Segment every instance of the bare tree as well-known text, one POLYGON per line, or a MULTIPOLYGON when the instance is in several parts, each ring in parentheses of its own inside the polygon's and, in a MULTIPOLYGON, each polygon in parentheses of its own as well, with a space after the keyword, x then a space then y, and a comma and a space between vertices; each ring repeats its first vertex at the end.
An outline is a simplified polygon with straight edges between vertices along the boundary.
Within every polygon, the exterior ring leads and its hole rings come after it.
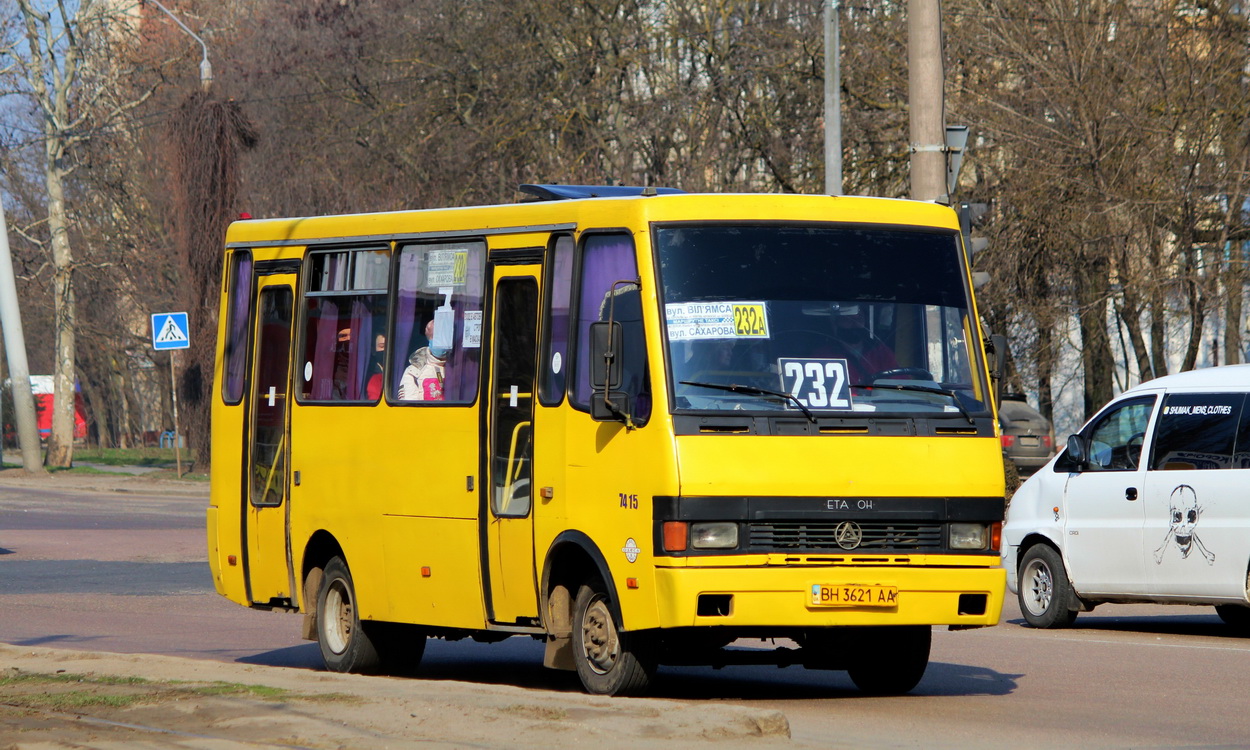
POLYGON ((42 4, 32 0, 17 0, 24 46, 10 45, 0 51, 21 73, 25 93, 36 109, 42 125, 42 165, 47 216, 46 231, 51 254, 54 309, 54 402, 51 433, 45 460, 49 466, 67 467, 72 464, 78 321, 74 253, 71 241, 72 219, 67 204, 67 181, 77 167, 75 150, 95 136, 98 129, 122 118, 146 99, 150 91, 124 101, 113 96, 125 72, 113 65, 108 50, 126 35, 133 8, 91 0, 81 0, 75 6, 63 2, 42 4))

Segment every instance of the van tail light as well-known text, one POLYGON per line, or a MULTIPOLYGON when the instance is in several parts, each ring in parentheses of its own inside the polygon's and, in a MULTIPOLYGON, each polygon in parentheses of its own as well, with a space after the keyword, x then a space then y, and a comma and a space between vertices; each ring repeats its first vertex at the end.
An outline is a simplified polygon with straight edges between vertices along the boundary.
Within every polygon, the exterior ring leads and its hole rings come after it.
POLYGON ((1043 446, 1049 450, 1053 449, 1053 437, 1049 434, 1041 436, 1041 441, 1043 446))
POLYGON ((1003 434, 1001 437, 1001 443, 1003 448, 1010 448, 1014 446, 1015 442, 1015 436, 1013 435, 1003 434))

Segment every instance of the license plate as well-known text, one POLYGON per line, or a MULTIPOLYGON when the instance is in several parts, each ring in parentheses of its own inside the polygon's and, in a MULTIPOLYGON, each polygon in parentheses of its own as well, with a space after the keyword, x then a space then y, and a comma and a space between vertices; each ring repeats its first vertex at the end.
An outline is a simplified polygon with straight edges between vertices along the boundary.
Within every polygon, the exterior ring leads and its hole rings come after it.
POLYGON ((883 607, 888 608, 897 607, 899 603, 897 587, 880 585, 840 585, 812 584, 810 591, 810 606, 817 607, 883 607))
POLYGON ((1039 444, 1039 440, 1037 437, 1029 436, 1021 436, 1019 439, 1021 446, 1035 447, 1039 444))

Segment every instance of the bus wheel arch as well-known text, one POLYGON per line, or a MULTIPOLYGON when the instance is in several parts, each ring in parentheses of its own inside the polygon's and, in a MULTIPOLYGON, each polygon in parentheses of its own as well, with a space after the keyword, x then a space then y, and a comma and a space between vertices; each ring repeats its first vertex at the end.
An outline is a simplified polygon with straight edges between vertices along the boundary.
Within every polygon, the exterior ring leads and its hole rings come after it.
POLYGON ((544 667, 576 672, 575 623, 577 597, 582 587, 588 585, 598 587, 605 596, 601 602, 617 628, 624 626, 613 576, 602 553, 587 535, 579 531, 567 530, 556 537, 549 548, 544 561, 541 584, 543 622, 547 635, 544 667))
POLYGON ((339 557, 346 561, 346 556, 337 541, 331 534, 323 530, 315 533, 305 546, 302 557, 301 576, 301 610, 304 614, 301 630, 302 639, 313 641, 317 640, 317 601, 326 565, 332 558, 339 557))

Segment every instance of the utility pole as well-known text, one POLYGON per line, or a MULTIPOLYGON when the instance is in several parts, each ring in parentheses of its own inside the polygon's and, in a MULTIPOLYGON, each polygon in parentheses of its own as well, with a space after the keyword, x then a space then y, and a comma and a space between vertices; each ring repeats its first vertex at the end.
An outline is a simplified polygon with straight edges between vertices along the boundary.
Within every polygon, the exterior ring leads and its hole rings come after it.
POLYGON ((43 473, 45 469, 42 464, 26 350, 18 302, 10 248, 7 233, 7 224, 2 204, 0 206, 0 323, 3 327, 5 348, 7 356, 14 404, 15 420, 24 470, 33 473, 43 473))
POLYGON ((825 66, 824 89, 825 139, 825 192, 830 195, 841 195, 843 191, 843 175, 840 95, 840 57, 839 0, 828 0, 825 10, 825 66))
POLYGON ((942 51, 940 0, 908 0, 908 46, 909 80, 911 196, 915 200, 932 201, 947 193, 946 181, 944 97, 944 71, 942 51))

